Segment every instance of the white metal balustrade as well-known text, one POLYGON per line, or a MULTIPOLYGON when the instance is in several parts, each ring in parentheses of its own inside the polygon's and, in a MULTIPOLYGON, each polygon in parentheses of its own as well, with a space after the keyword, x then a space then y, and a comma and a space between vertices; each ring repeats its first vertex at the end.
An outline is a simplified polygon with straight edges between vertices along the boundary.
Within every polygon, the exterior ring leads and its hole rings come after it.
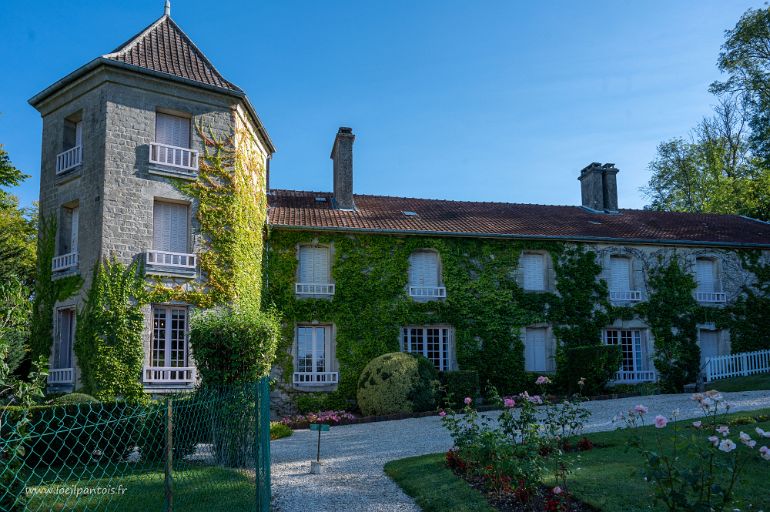
POLYGON ((146 384, 193 384, 196 380, 196 371, 194 367, 169 367, 145 366, 143 370, 143 379, 146 384))
POLYGON ((748 352, 706 358, 705 371, 706 381, 710 381, 725 378, 745 376, 762 373, 770 373, 770 350, 762 350, 760 351, 748 352))
POLYGON ((146 264, 149 266, 158 266, 182 269, 187 270, 194 270, 196 267, 196 255, 188 253, 180 253, 152 250, 146 252, 146 264))
POLYGON ((705 303, 722 303, 726 302, 726 294, 723 292, 695 292, 695 297, 698 302, 705 303))
POLYGON ((657 375, 655 370, 638 370, 634 371, 630 370, 622 370, 617 372, 613 381, 615 384, 628 383, 632 383, 653 382, 657 381, 657 375))
POLYGON ((47 381, 49 385, 71 384, 74 383, 74 368, 59 368, 57 369, 49 369, 47 381))
POLYGON ((52 260, 52 271, 56 272, 59 271, 63 271, 72 268, 76 268, 78 264, 78 254, 79 253, 75 252, 70 253, 54 257, 52 260))
POLYGON ((409 286, 409 296, 416 298, 446 298, 446 287, 419 287, 409 286))
POLYGON ((635 302, 641 301, 642 295, 640 290, 635 290, 619 291, 610 291, 610 300, 616 301, 620 301, 635 302))
POLYGON ((58 175, 68 171, 82 164, 82 146, 78 145, 63 152, 58 154, 56 158, 56 174, 58 175))
POLYGON ((150 163, 168 166, 183 170, 192 175, 196 174, 199 168, 198 161, 198 151, 154 142, 150 144, 150 154, 149 159, 150 163))
POLYGON ((299 295, 335 295, 335 284, 327 283, 329 284, 315 283, 295 283, 295 292, 299 295))
POLYGON ((339 375, 338 372, 293 372, 293 383, 299 385, 326 385, 337 384, 339 375))

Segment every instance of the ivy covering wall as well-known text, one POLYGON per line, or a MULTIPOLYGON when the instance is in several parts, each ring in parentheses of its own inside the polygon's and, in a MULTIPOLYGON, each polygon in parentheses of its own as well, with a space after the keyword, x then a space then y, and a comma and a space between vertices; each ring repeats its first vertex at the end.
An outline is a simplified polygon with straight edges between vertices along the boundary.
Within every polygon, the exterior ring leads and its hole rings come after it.
POLYGON ((540 241, 522 241, 357 234, 353 235, 281 230, 272 230, 268 242, 266 299, 280 310, 284 318, 282 344, 276 357, 286 383, 290 383, 293 366, 292 348, 295 324, 314 321, 336 325, 336 354, 340 367, 340 384, 326 401, 353 399, 358 376, 366 363, 378 355, 399 350, 400 327, 409 325, 448 324, 455 328, 455 352, 459 368, 478 371, 482 384, 489 382, 503 392, 520 391, 527 383, 520 332, 529 325, 544 323, 552 324, 555 337, 566 347, 600 345, 602 329, 619 320, 639 319, 648 325, 655 339, 656 360, 667 387, 681 389, 682 384, 693 381, 698 370, 697 323, 714 322, 721 327, 730 317, 726 309, 700 306, 691 295, 696 285, 690 271, 675 250, 646 257, 630 255, 644 260, 648 300, 632 306, 621 307, 610 304, 598 252, 590 245, 540 241), (298 298, 294 292, 298 265, 297 248, 309 242, 332 247, 332 277, 337 289, 331 298, 298 298), (435 249, 441 256, 441 276, 448 293, 446 300, 417 302, 407 296, 409 254, 420 249, 435 249), (553 293, 524 291, 519 284, 517 270, 521 251, 546 251, 551 256, 553 293))

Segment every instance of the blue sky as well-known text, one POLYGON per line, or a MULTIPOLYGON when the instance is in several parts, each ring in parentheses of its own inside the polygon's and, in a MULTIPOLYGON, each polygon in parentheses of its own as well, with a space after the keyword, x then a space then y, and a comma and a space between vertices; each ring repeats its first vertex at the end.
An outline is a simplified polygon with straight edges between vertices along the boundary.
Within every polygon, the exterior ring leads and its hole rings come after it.
MULTIPOLYGON (((544 2, 425 0, 357 1, 173 0, 171 15, 225 76, 247 92, 278 149, 271 166, 273 187, 330 191, 332 182, 329 152, 338 126, 352 126, 355 134, 354 192, 419 197, 575 205, 580 202, 578 171, 592 161, 617 163, 620 207, 639 208, 645 203, 639 189, 649 178, 647 167, 660 141, 685 134, 715 103, 707 88, 720 75, 715 64, 725 33, 748 7, 762 7, 759 1, 558 1, 544 2)), ((0 139, 17 167, 34 176, 15 191, 27 206, 38 196, 41 123, 38 113, 26 103, 29 97, 98 55, 108 52, 163 14, 163 0, 101 1, 5 0, 0 18, 0 61, 5 65, 0 94, 0 139)))

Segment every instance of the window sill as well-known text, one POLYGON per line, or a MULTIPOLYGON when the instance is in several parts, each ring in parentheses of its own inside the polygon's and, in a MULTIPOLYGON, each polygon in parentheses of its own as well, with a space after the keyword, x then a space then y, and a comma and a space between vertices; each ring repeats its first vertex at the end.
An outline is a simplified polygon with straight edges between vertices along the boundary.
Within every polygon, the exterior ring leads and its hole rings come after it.
POLYGON ((193 279, 198 275, 196 270, 176 268, 174 267, 152 266, 147 266, 144 272, 148 275, 186 279, 193 279))
POLYGON ((83 165, 82 164, 56 175, 55 178, 55 185, 58 186, 62 185, 79 178, 82 176, 82 169, 83 165))
POLYGON ((155 165, 151 165, 148 169, 149 174, 167 177, 182 179, 190 181, 195 181, 198 177, 198 171, 189 171, 182 169, 178 169, 171 167, 163 167, 155 165))
POLYGON ((79 268, 75 267, 71 267, 71 268, 64 270, 57 271, 53 271, 51 279, 54 281, 60 279, 68 277, 81 275, 80 274, 79 268))

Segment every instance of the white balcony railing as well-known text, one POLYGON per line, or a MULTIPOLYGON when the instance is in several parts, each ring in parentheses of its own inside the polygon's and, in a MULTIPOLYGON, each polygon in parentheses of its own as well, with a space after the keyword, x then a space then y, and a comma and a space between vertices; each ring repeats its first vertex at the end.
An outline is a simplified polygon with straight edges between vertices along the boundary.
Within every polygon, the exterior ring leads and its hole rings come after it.
POLYGON ((446 287, 419 287, 409 286, 409 296, 416 298, 446 298, 446 287))
POLYGON ((150 154, 149 159, 150 163, 173 167, 186 171, 193 176, 198 170, 198 152, 190 149, 153 142, 150 145, 150 154))
POLYGON ((146 252, 146 264, 149 266, 160 266, 188 270, 194 270, 196 267, 196 254, 180 253, 152 250, 146 252))
POLYGON ((70 253, 54 257, 52 260, 52 271, 56 272, 59 271, 63 271, 72 268, 76 268, 78 264, 78 254, 79 253, 75 252, 70 253))
POLYGON ((82 146, 78 145, 63 152, 58 154, 56 158, 56 174, 58 175, 68 171, 76 167, 82 163, 82 146))
POLYGON ((145 366, 143 370, 143 377, 144 383, 151 384, 191 384, 195 382, 196 378, 196 371, 194 367, 167 367, 145 366))
POLYGON ((642 295, 640 290, 627 290, 625 291, 610 291, 610 300, 614 301, 618 301, 635 302, 641 301, 642 295))
POLYGON ((74 381, 74 368, 61 368, 59 369, 49 369, 47 381, 49 385, 72 384, 74 381))
POLYGON ((293 372, 293 383, 297 385, 314 385, 319 386, 337 384, 339 375, 338 372, 293 372))
POLYGON ((726 294, 723 292, 695 292, 695 297, 698 302, 707 303, 722 303, 726 302, 726 294))
POLYGON ((295 292, 299 295, 335 295, 335 284, 307 283, 295 283, 295 292))
POLYGON ((630 371, 622 370, 617 372, 613 381, 615 384, 626 383, 630 383, 653 382, 657 381, 657 376, 655 370, 646 370, 630 371))

